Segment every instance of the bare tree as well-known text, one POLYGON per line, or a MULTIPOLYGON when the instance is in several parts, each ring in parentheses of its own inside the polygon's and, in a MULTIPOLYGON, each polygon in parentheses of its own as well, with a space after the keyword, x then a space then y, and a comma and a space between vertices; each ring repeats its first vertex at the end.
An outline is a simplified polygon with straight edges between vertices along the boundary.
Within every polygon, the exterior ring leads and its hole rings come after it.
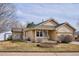
POLYGON ((14 17, 15 8, 13 4, 1 3, 0 4, 0 17, 3 18, 5 17, 12 18, 14 17))
POLYGON ((18 24, 20 24, 16 19, 16 9, 14 5, 15 4, 4 3, 0 3, 0 32, 2 32, 6 31, 11 30, 12 27, 19 27, 20 25, 18 24))

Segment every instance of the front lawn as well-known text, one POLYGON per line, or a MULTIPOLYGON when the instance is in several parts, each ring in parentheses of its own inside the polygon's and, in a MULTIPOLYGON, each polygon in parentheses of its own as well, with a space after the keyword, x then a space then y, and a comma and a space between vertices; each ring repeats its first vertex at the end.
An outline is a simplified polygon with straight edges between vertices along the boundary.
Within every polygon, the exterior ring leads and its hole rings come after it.
POLYGON ((3 41, 5 42, 0 42, 0 51, 22 51, 20 52, 24 51, 22 52, 27 51, 25 52, 30 51, 34 51, 38 52, 36 51, 40 52, 38 51, 51 52, 55 51, 58 52, 56 51, 60 52, 61 50, 61 52, 65 51, 63 52, 70 51, 79 51, 79 45, 71 44, 62 44, 54 45, 56 46, 51 48, 47 48, 37 47, 37 44, 39 43, 29 43, 18 41, 14 42, 10 41, 3 41))

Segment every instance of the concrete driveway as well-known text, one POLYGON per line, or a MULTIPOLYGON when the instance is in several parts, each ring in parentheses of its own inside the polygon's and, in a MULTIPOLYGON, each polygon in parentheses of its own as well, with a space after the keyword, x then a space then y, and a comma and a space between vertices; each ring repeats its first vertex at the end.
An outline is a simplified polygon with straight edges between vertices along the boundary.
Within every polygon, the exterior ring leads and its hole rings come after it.
POLYGON ((20 52, 0 52, 0 56, 79 56, 79 55, 78 51, 76 54, 76 52, 68 53, 39 53, 37 52, 38 53, 33 53, 29 52, 31 53, 25 52, 27 53, 23 52, 22 53, 20 52))
POLYGON ((75 41, 74 41, 69 44, 74 44, 79 45, 79 42, 75 41))

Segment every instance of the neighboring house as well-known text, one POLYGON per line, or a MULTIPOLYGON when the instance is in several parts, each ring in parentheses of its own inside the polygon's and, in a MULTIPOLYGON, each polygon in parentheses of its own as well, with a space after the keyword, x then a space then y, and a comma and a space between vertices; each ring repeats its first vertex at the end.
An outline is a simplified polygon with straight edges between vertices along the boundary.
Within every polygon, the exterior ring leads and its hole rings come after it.
POLYGON ((75 34, 75 40, 78 41, 79 41, 79 31, 76 31, 75 34))
POLYGON ((74 35, 75 29, 69 24, 67 22, 60 24, 53 19, 49 19, 46 21, 44 21, 34 26, 33 26, 26 28, 13 28, 12 31, 12 39, 15 40, 28 40, 29 39, 33 42, 39 42, 45 40, 58 40, 60 36, 65 35, 69 35, 73 37, 73 41, 74 39, 74 35))
POLYGON ((12 36, 12 32, 10 31, 5 31, 7 32, 0 33, 0 41, 2 41, 7 40, 7 39, 11 34, 12 36))

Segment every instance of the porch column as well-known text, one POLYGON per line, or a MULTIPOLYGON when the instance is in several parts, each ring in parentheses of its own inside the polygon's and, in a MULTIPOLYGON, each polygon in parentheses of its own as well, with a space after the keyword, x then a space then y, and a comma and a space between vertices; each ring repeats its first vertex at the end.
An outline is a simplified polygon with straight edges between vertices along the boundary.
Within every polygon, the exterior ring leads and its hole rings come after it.
POLYGON ((37 42, 36 35, 36 29, 35 32, 35 42, 37 42))
POLYGON ((25 40, 25 34, 26 34, 24 30, 23 31, 23 40, 25 40))
POLYGON ((55 40, 58 41, 58 38, 57 31, 55 31, 55 40))
POLYGON ((47 35, 48 39, 49 39, 48 29, 47 31, 47 35))

